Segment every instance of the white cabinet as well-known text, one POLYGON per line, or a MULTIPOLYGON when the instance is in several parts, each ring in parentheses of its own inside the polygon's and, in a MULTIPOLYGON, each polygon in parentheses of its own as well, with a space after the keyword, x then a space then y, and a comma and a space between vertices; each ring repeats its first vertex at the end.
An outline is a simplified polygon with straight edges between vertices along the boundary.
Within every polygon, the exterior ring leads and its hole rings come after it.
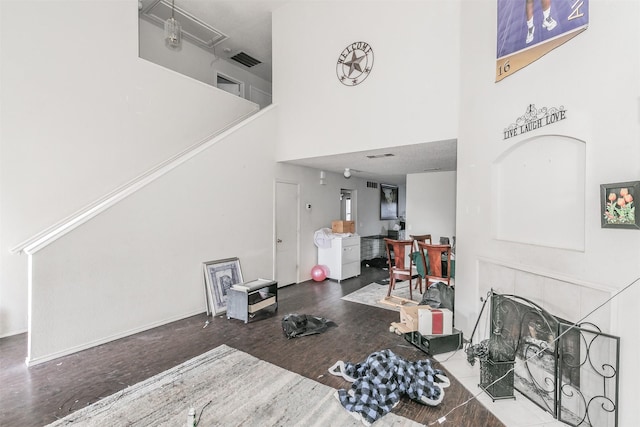
POLYGON ((360 258, 360 236, 356 235, 346 237, 331 239, 331 247, 327 248, 318 248, 318 264, 327 266, 329 270, 328 278, 340 281, 350 277, 359 276, 361 271, 360 258))

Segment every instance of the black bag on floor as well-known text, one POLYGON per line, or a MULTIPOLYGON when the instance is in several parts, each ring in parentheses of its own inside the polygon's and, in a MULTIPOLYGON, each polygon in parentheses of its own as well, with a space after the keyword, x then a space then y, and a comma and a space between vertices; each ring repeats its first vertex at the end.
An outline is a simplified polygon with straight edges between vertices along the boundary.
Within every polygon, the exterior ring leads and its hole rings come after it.
POLYGON ((447 285, 443 282, 437 282, 428 287, 423 296, 420 305, 428 305, 433 308, 445 308, 453 311, 454 307, 455 291, 453 287, 447 285))
POLYGON ((292 338, 321 333, 325 331, 330 326, 336 326, 335 323, 327 319, 320 317, 303 314, 291 313, 293 314, 287 314, 282 320, 282 327, 284 335, 288 338, 292 338))

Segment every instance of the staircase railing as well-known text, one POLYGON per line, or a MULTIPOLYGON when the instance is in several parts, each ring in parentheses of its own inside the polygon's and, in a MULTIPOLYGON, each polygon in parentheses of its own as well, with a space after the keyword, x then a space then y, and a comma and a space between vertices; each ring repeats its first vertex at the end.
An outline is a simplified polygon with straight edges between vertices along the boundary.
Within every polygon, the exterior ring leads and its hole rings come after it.
POLYGON ((271 105, 258 111, 258 108, 244 115, 207 137, 151 168, 147 171, 116 188, 110 192, 53 225, 40 232, 11 249, 11 253, 17 254, 21 253, 32 254, 71 231, 143 187, 220 141, 273 108, 275 107, 271 105))

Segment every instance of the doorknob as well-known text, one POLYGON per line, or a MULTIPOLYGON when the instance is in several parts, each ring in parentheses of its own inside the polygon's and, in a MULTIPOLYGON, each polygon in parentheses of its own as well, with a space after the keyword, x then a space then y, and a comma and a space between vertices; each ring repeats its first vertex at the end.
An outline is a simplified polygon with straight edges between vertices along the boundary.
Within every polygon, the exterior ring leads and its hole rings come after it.
POLYGON ((278 237, 277 242, 278 243, 282 243, 282 239, 279 239, 278 237))

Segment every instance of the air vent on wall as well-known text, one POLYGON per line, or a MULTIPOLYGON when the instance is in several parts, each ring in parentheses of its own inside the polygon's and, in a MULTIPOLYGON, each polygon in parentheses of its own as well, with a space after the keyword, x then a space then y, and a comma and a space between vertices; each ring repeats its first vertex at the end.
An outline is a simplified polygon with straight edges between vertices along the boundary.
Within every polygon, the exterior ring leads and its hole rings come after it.
POLYGON ((376 189, 378 188, 378 183, 376 182, 367 181, 367 188, 371 188, 376 189))
POLYGON ((244 52, 240 52, 229 58, 245 66, 250 68, 261 63, 262 62, 252 57, 244 52))

